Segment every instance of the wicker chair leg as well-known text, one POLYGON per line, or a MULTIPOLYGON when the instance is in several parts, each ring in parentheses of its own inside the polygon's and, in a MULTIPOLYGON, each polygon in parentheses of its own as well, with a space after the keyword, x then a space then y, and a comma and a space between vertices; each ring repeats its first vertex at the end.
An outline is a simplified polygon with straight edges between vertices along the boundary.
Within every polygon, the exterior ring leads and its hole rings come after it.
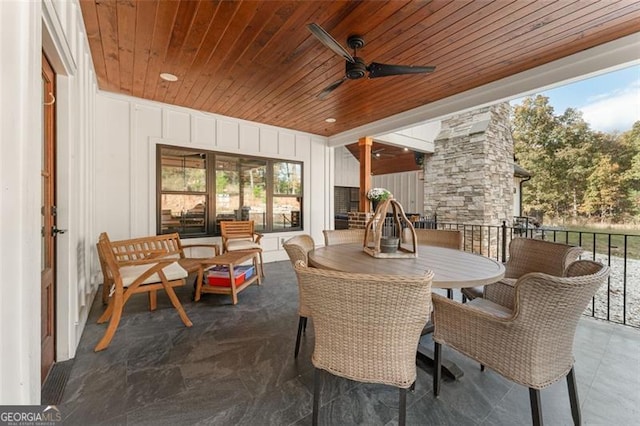
POLYGON ((307 317, 303 317, 303 334, 307 335, 306 334, 307 322, 307 317))
POLYGON ((481 367, 481 371, 484 372, 485 370, 485 366, 486 365, 482 364, 479 366, 481 367))
POLYGON ((447 289, 447 298, 449 299, 453 299, 453 290, 451 289, 447 289))
POLYGON ((463 293, 462 295, 462 303, 466 303, 467 302, 467 298, 463 293))
POLYGON ((532 416, 533 426, 542 426, 543 424, 540 395, 540 389, 529 388, 530 399, 532 416))
POLYGON ((434 363, 433 384, 433 388, 434 396, 438 396, 440 391, 441 371, 441 344, 434 342, 434 363))
POLYGON ((315 368, 314 375, 314 387, 313 402, 312 425, 317 426, 318 424, 319 407, 320 391, 320 369, 315 368))
POLYGON ((578 395, 577 384, 575 378, 575 374, 573 366, 567 376, 567 382, 572 414, 574 425, 579 426, 581 423, 581 415, 578 395))
POLYGON ((299 318, 298 330, 297 333, 296 341, 295 345, 294 358, 297 358, 299 352, 301 336, 306 318, 301 316, 299 318))
POLYGON ((400 426, 404 426, 406 423, 406 395, 407 397, 406 391, 408 391, 404 388, 400 388, 399 391, 399 418, 398 425, 400 426))

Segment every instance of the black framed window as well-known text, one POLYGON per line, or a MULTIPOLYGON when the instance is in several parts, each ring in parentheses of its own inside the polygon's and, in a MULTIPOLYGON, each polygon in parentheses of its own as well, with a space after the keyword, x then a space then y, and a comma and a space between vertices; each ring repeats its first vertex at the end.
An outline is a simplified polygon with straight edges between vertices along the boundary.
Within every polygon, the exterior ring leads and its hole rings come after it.
POLYGON ((236 155, 160 145, 157 151, 157 221, 159 234, 177 232, 182 236, 204 236, 220 234, 220 222, 227 220, 253 220, 255 229, 260 232, 276 232, 302 230, 303 188, 302 184, 303 166, 301 162, 236 155))

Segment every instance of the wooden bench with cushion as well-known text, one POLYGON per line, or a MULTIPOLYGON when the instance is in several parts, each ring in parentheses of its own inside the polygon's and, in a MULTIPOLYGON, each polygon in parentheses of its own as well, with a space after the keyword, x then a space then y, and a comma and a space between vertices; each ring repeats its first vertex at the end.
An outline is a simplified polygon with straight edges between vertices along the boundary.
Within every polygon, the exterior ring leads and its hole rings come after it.
MULTIPOLYGON (((198 273, 196 284, 202 286, 204 263, 214 257, 220 255, 220 247, 216 244, 197 244, 183 245, 178 233, 165 234, 110 242, 117 263, 139 260, 147 260, 159 258, 175 259, 181 267, 191 274, 198 273)), ((107 304, 113 288, 113 279, 107 272, 105 263, 101 256, 100 261, 104 278, 102 297, 103 303, 107 304)), ((150 300, 150 308, 155 310, 155 291, 149 294, 150 300)))
POLYGON ((156 309, 156 294, 158 290, 164 290, 185 326, 191 328, 192 324, 173 289, 174 287, 183 286, 188 275, 187 271, 179 265, 177 258, 163 257, 158 244, 146 244, 140 243, 138 238, 135 243, 127 244, 121 241, 114 248, 106 233, 102 233, 97 244, 98 253, 105 278, 105 282, 109 281, 112 295, 109 299, 107 308, 97 321, 99 324, 110 321, 103 336, 95 347, 96 352, 108 347, 118 327, 123 311, 124 305, 133 294, 148 293, 151 311, 156 309), (117 256, 127 256, 127 260, 118 260, 117 256), (127 254, 123 254, 122 248, 127 248, 127 254))

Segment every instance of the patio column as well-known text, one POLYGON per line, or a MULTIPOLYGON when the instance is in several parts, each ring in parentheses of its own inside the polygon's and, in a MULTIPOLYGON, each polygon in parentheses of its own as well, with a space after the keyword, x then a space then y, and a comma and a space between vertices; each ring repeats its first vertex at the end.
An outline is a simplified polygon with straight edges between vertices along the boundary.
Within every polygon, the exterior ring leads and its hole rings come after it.
POLYGON ((359 139, 358 143, 359 149, 360 171, 360 188, 359 207, 359 211, 364 212, 370 212, 370 203, 366 195, 371 187, 371 159, 372 137, 364 137, 359 139))

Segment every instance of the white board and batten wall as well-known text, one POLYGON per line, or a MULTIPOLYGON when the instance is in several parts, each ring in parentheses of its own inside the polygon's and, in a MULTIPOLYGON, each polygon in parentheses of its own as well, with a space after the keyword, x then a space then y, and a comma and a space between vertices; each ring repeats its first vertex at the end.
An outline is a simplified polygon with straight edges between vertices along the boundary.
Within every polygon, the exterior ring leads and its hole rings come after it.
MULTIPOLYGON (((94 201, 94 105, 97 85, 79 4, 75 1, 49 0, 44 1, 0 1, 0 56, 2 60, 0 84, 0 179, 3 189, 0 195, 0 269, 2 273, 0 286, 0 404, 9 405, 39 404, 40 400, 41 321, 40 300, 41 261, 42 139, 42 53, 46 55, 56 74, 56 178, 57 227, 67 231, 57 236, 56 285, 56 362, 74 357, 96 289, 92 276, 95 257, 94 201)), ((48 96, 46 102, 53 102, 53 96, 48 96)))
MULTIPOLYGON (((98 229, 106 231, 115 239, 156 234, 156 145, 161 144, 252 156, 302 161, 304 194, 303 207, 303 233, 309 233, 317 241, 322 241, 322 230, 328 228, 329 206, 326 195, 333 179, 327 177, 332 149, 327 147, 325 138, 318 136, 169 105, 105 92, 98 92, 96 105, 97 126, 96 175, 98 192, 103 195, 96 200, 96 218, 98 229)), ((296 234, 291 232, 266 233, 262 240, 265 261, 287 260, 286 252, 282 249, 282 241, 296 234)), ((195 240, 220 242, 219 236, 195 240)))
POLYGON ((418 171, 412 171, 410 172, 397 173, 375 176, 372 177, 372 187, 379 187, 388 189, 393 195, 395 200, 399 201, 406 213, 424 214, 424 191, 423 189, 424 181, 420 179, 418 171))

